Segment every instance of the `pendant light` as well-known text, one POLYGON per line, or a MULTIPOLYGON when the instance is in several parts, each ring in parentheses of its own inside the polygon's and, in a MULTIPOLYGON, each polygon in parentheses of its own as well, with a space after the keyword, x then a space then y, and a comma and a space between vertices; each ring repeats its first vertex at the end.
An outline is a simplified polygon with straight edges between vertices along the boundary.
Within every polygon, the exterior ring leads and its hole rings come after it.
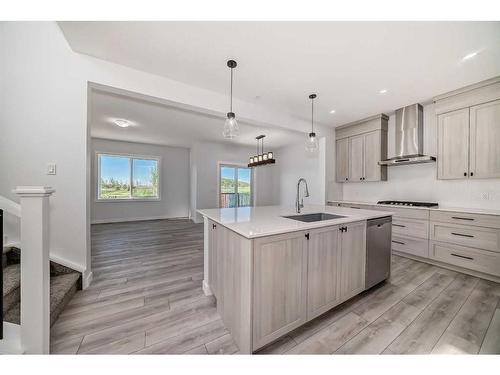
POLYGON ((316 94, 313 94, 309 95, 309 99, 311 99, 311 132, 308 134, 305 147, 307 152, 313 153, 317 151, 318 147, 318 141, 316 135, 314 131, 314 100, 317 96, 316 94))
POLYGON ((237 65, 236 61, 232 60, 227 61, 227 65, 230 69, 231 73, 230 94, 230 112, 227 113, 227 118, 224 125, 223 134, 224 138, 229 139, 235 138, 239 132, 239 127, 237 121, 236 121, 234 112, 232 110, 232 102, 233 80, 233 70, 237 65))

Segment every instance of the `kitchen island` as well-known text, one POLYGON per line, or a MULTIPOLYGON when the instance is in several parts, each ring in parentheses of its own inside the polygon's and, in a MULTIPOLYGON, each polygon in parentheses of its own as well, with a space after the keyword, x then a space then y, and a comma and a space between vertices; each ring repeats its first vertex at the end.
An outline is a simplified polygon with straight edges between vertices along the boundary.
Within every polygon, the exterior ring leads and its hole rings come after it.
POLYGON ((391 212, 313 205, 309 205, 298 215, 292 207, 270 206, 198 210, 204 218, 204 256, 205 263, 203 287, 205 294, 216 296, 217 310, 242 353, 252 353, 307 322, 365 290, 366 242, 367 220, 391 216, 391 212), (292 216, 306 214, 323 214, 303 217, 298 220, 292 216))

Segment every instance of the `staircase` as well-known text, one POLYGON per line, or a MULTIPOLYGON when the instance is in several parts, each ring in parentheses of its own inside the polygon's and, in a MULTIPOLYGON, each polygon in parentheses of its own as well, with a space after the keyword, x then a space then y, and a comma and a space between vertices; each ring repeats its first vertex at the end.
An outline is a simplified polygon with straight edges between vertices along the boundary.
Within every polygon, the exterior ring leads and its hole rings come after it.
MULTIPOLYGON (((4 249, 2 261, 4 265, 3 276, 3 305, 4 321, 16 324, 20 324, 20 306, 21 302, 20 297, 20 250, 16 248, 4 249)), ((77 290, 81 289, 81 274, 67 267, 51 261, 50 264, 50 326, 54 324, 60 314, 76 292, 77 290)))

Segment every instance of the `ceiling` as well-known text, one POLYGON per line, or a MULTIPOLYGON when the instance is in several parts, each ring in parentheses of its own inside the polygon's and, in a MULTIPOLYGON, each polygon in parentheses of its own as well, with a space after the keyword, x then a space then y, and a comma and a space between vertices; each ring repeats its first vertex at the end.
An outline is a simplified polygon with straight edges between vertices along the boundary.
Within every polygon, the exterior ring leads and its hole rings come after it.
POLYGON ((222 135, 224 119, 219 116, 196 112, 161 103, 124 94, 120 94, 99 89, 92 89, 90 98, 91 124, 91 137, 143 143, 187 147, 191 147, 195 142, 200 141, 224 142, 243 145, 256 146, 255 135, 266 134, 265 147, 278 148, 294 142, 298 142, 304 139, 304 134, 281 128, 263 128, 251 124, 239 122, 240 126, 240 135, 232 140, 225 140, 222 135), (127 128, 120 128, 112 123, 117 119, 126 119, 132 124, 127 128))
POLYGON ((239 99, 289 114, 299 119, 309 120, 310 110, 308 94, 315 91, 318 95, 315 117, 322 124, 335 126, 382 112, 388 113, 399 107, 416 102, 426 102, 434 96, 469 84, 500 75, 500 22, 59 22, 60 26, 71 47, 75 51, 228 95, 229 83, 229 70, 226 66, 226 59, 235 58, 239 66, 235 69, 234 95, 239 99), (475 58, 462 62, 463 57, 472 52, 479 52, 475 58), (385 88, 387 93, 379 94, 385 88))

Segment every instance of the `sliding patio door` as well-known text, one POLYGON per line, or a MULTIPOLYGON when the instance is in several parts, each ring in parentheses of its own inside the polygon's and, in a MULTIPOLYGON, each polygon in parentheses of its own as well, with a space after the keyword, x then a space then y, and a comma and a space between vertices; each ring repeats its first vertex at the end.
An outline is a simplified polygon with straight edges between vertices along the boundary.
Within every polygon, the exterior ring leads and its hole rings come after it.
POLYGON ((253 205, 253 169, 237 165, 223 164, 219 164, 219 208, 245 207, 253 205))

